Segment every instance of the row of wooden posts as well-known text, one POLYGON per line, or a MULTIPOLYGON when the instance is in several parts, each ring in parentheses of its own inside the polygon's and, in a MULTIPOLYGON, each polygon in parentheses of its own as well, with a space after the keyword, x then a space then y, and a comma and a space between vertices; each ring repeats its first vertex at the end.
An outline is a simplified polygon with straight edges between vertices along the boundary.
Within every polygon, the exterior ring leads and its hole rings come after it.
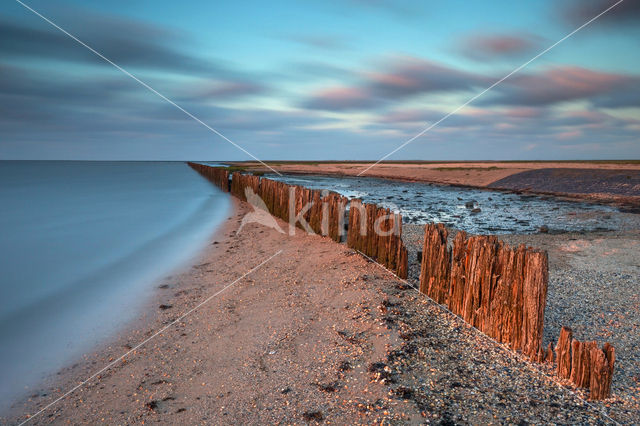
MULTIPOLYGON (((590 399, 597 400, 609 398, 615 361, 615 348, 606 342, 600 349, 595 341, 583 342, 573 338, 572 330, 567 327, 562 327, 556 348, 556 372, 559 377, 569 380, 577 387, 590 388, 590 399)), ((550 343, 547 357, 552 363, 553 357, 553 351, 550 343)))
POLYGON ((230 191, 233 195, 244 201, 251 201, 246 197, 259 197, 270 214, 313 233, 329 237, 337 242, 341 242, 345 233, 348 246, 372 258, 397 274, 401 278, 406 279, 408 271, 408 252, 402 240, 402 216, 373 204, 366 204, 358 200, 350 200, 334 192, 323 190, 315 190, 249 174, 235 172, 229 175, 225 169, 194 163, 187 163, 195 170, 224 190, 230 191), (345 227, 345 213, 349 204, 349 223, 345 227), (307 224, 310 229, 305 229, 307 224))
POLYGON ((225 192, 229 192, 230 189, 229 184, 229 172, 225 168, 217 167, 213 167, 197 163, 189 162, 187 164, 192 168, 198 172, 209 180, 225 192))
POLYGON ((396 273, 401 278, 406 279, 408 275, 408 252, 402 240, 402 218, 400 214, 392 213, 389 209, 381 208, 373 204, 365 204, 358 200, 351 200, 349 214, 349 224, 347 238, 347 245, 374 259, 396 273))
MULTIPOLYGON (((468 323, 500 342, 521 353, 533 361, 553 363, 553 349, 551 343, 545 352, 542 347, 544 314, 548 284, 548 260, 546 252, 524 246, 510 247, 493 236, 468 236, 463 230, 457 233, 450 248, 448 244, 449 231, 441 224, 427 224, 425 228, 420 277, 420 291, 462 318, 468 323)), ((603 399, 609 397, 615 358, 614 348, 608 343, 600 350, 595 342, 581 342, 571 338, 571 330, 564 327, 556 347, 558 376, 564 379, 570 379, 576 386, 590 389, 590 399, 603 399)))
POLYGON ((543 361, 542 336, 548 277, 547 256, 545 252, 523 247, 511 248, 492 236, 469 236, 463 231, 458 232, 454 239, 452 249, 448 247, 448 230, 441 224, 425 226, 425 231, 420 280, 420 290, 438 303, 443 304, 470 324, 500 342, 506 344, 535 361, 543 361))
MULTIPOLYGON (((548 284, 548 260, 546 252, 521 245, 517 247, 510 247, 493 236, 469 236, 462 230, 456 234, 449 248, 449 230, 443 224, 427 224, 425 228, 420 274, 420 291, 484 333, 537 362, 553 362, 554 352, 551 343, 545 352, 542 345, 544 316, 548 284)), ((346 229, 346 244, 379 262, 405 280, 408 274, 408 252, 402 240, 402 216, 376 205, 348 199, 334 192, 315 190, 253 175, 234 172, 231 176, 225 169, 194 163, 188 164, 222 189, 230 192, 243 201, 247 201, 247 194, 258 196, 272 215, 301 227, 308 223, 310 230, 338 242, 342 241, 346 229), (349 204, 348 226, 345 227, 345 212, 349 204)), ((608 343, 600 350, 595 342, 581 342, 572 338, 571 330, 564 326, 555 349, 558 377, 571 380, 576 386, 590 389, 590 399, 603 399, 609 397, 615 359, 615 349, 608 343)))

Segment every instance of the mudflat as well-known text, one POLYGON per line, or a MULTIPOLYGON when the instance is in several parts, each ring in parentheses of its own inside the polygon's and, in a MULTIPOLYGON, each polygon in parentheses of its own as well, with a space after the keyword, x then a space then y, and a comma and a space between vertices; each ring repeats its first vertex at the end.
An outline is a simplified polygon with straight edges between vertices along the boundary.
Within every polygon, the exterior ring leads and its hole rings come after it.
MULTIPOLYGON (((574 198, 605 202, 611 202, 631 207, 640 207, 640 161, 588 161, 482 162, 382 162, 363 173, 364 176, 484 188, 504 189, 564 196, 574 198)), ((372 164, 364 162, 276 162, 268 164, 280 173, 356 176, 372 164)), ((271 170, 256 162, 238 162, 233 165, 251 170, 267 172, 271 170)))

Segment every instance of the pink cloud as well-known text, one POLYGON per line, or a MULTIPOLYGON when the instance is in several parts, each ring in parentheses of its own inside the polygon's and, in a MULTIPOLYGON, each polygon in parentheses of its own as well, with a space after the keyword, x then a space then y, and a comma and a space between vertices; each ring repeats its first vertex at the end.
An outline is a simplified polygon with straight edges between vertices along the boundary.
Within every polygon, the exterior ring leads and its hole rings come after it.
POLYGON ((332 110, 343 110, 372 107, 375 102, 372 96, 367 90, 353 87, 334 87, 325 89, 315 93, 305 104, 306 108, 332 110))
POLYGON ((474 34, 462 40, 460 44, 460 50, 463 55, 475 60, 490 60, 496 58, 517 57, 532 51, 536 49, 540 43, 540 38, 528 34, 474 34))
POLYGON ((422 93, 444 91, 467 90, 479 85, 486 84, 486 79, 479 75, 455 69, 442 64, 413 57, 391 57, 392 64, 385 72, 365 72, 366 84, 375 94, 386 97, 400 97, 422 93))
POLYGON ((544 112, 541 108, 523 107, 516 107, 510 109, 505 112, 505 115, 516 118, 536 118, 542 116, 544 112))
POLYGON ((612 73, 600 72, 573 66, 566 66, 554 68, 543 73, 515 76, 507 80, 497 89, 499 95, 489 99, 483 103, 511 105, 542 106, 567 101, 586 99, 603 95, 609 95, 613 92, 618 92, 623 89, 636 87, 636 80, 630 76, 612 73))
POLYGON ((561 140, 567 140, 574 139, 578 137, 582 136, 582 132, 579 130, 570 130, 572 131, 568 131, 555 134, 556 139, 561 140))

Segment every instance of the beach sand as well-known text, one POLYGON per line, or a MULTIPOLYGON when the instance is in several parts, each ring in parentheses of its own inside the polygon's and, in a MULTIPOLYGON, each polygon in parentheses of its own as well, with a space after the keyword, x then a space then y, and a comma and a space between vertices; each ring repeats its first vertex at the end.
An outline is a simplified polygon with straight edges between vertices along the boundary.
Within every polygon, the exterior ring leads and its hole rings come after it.
POLYGON ((54 382, 13 407, 14 418, 1 419, 3 423, 19 423, 27 413, 34 413, 97 371, 282 249, 280 254, 153 339, 115 365, 33 419, 32 424, 128 423, 207 424, 250 423, 379 423, 385 420, 413 424, 429 421, 443 424, 505 422, 611 423, 601 412, 602 406, 589 405, 536 366, 525 361, 437 307, 384 270, 341 244, 297 230, 294 237, 253 223, 236 232, 249 206, 234 199, 234 212, 193 267, 162 282, 152 297, 151 311, 140 314, 145 319, 79 363, 62 371, 54 382))

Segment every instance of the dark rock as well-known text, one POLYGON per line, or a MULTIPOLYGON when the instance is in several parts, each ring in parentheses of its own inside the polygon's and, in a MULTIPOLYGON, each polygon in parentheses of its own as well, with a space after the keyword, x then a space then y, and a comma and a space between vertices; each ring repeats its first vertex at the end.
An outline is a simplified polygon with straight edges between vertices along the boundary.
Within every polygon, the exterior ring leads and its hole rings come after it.
POLYGON ((384 369, 387 365, 383 362, 374 362, 376 363, 371 363, 368 367, 368 371, 371 372, 379 372, 384 371, 384 369))
POLYGON ((348 371, 352 369, 353 368, 351 364, 348 360, 344 360, 346 361, 342 361, 338 366, 338 370, 341 371, 348 371))
POLYGON ((469 209, 473 209, 475 207, 476 201, 474 200, 469 201, 465 202, 465 208, 469 209))
POLYGON ((547 225, 542 225, 541 227, 540 225, 539 232, 542 233, 548 233, 549 231, 549 229, 547 225))
POLYGON ((414 395, 414 393, 413 389, 404 386, 400 386, 394 390, 394 393, 398 396, 403 399, 412 399, 414 395))
POLYGON ((145 406, 148 410, 153 411, 157 409, 158 407, 158 402, 155 400, 153 400, 146 403, 145 406))
POLYGON ((324 418, 324 417, 321 411, 317 410, 312 410, 314 411, 307 411, 303 413, 303 417, 307 422, 314 421, 321 422, 324 418))
POLYGON ((481 212, 481 209, 479 208, 475 208, 471 210, 471 213, 476 214, 481 212))
POLYGON ((337 382, 331 382, 333 383, 323 384, 319 383, 315 384, 320 390, 324 392, 331 393, 336 392, 340 386, 341 385, 337 382))
POLYGON ((172 308, 172 305, 161 304, 160 306, 159 304, 159 309, 164 310, 166 310, 172 308))

